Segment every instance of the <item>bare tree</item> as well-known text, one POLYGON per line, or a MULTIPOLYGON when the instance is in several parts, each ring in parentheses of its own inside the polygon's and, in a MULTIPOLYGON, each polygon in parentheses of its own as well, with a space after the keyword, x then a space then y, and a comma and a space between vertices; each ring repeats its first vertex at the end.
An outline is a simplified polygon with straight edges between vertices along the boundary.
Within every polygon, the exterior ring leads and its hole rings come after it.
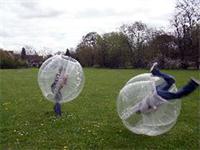
MULTIPOLYGON (((199 25, 200 17, 200 0, 178 0, 176 5, 176 9, 173 20, 171 21, 173 26, 175 27, 175 35, 177 38, 177 40, 176 41, 179 48, 180 57, 182 62, 182 67, 184 68, 188 67, 187 66, 188 61, 191 61, 191 54, 193 55, 197 55, 199 58, 199 53, 197 49, 200 49, 198 48, 194 48, 194 41, 197 41, 193 38, 199 38, 196 36, 197 37, 192 36, 194 29, 198 30, 197 29, 199 25)), ((196 58, 195 62, 196 61, 198 67, 198 61, 196 58)), ((200 44, 195 44, 198 45, 200 44)))

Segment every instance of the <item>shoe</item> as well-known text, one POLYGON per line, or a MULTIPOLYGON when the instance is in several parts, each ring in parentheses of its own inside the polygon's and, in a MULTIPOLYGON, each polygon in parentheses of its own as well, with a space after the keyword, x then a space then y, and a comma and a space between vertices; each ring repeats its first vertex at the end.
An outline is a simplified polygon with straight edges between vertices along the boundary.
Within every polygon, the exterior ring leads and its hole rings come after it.
POLYGON ((173 83, 173 85, 176 81, 175 77, 171 75, 169 75, 171 78, 171 83, 173 83))
POLYGON ((154 70, 155 69, 156 69, 158 65, 157 61, 156 63, 155 61, 150 69, 151 74, 154 70))
POLYGON ((191 80, 197 84, 200 85, 200 80, 197 79, 193 77, 191 77, 191 80))
POLYGON ((60 103, 56 103, 54 106, 54 112, 55 112, 57 117, 60 117, 61 115, 61 107, 60 103))

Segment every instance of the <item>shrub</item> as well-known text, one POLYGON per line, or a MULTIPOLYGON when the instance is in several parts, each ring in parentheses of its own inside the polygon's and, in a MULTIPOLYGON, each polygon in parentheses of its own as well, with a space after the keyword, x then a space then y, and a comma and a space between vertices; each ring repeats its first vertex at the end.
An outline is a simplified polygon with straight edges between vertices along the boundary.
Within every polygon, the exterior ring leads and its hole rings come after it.
POLYGON ((3 69, 19 68, 23 67, 27 67, 27 65, 25 61, 21 60, 21 59, 16 57, 13 53, 6 51, 2 51, 4 50, 0 49, 0 68, 3 69))

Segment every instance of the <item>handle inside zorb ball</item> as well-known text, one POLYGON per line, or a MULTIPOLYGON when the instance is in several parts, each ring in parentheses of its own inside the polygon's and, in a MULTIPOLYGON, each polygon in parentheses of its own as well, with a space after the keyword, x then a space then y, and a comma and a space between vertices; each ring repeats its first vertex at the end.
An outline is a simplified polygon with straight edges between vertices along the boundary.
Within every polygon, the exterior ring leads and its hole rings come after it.
MULTIPOLYGON (((137 134, 143 134, 151 136, 154 136, 162 134, 170 130, 175 124, 180 112, 181 106, 181 101, 179 100, 174 100, 167 103, 165 103, 159 106, 156 110, 152 110, 148 112, 144 113, 137 113, 138 109, 137 104, 141 102, 145 97, 149 95, 149 96, 152 95, 155 90, 155 85, 158 85, 165 81, 163 79, 156 77, 152 76, 151 74, 145 73, 132 78, 127 83, 121 90, 118 97, 117 102, 117 110, 119 115, 122 120, 123 124, 131 131, 137 134)), ((175 85, 173 85, 170 89, 170 91, 174 92, 177 90, 175 85)))

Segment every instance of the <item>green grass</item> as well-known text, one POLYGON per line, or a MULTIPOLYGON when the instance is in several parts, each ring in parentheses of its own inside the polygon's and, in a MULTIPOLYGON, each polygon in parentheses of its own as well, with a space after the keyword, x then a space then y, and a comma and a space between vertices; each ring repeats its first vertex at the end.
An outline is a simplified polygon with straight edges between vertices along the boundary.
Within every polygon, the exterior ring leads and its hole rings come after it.
MULTIPOLYGON (((188 149, 195 150, 199 149, 200 130, 199 119, 200 121, 199 104, 199 90, 197 90, 189 96, 183 99, 181 113, 175 126, 168 132, 162 135, 154 137, 150 137, 142 135, 136 135, 125 128, 118 116, 116 109, 116 98, 120 89, 123 87, 127 80, 136 75, 148 71, 146 70, 139 70, 121 69, 117 70, 101 69, 84 69, 86 80, 84 88, 78 98, 68 103, 63 104, 62 107, 63 114, 61 118, 56 118, 52 108, 54 104, 46 100, 42 95, 37 83, 37 69, 18 69, 16 70, 0 70, 0 149, 22 150, 25 149, 41 149, 39 150, 48 149, 104 149, 108 150, 115 149, 155 149, 169 149, 186 150, 188 149)), ((187 82, 190 76, 194 76, 199 78, 199 71, 175 70, 164 70, 176 77, 177 85, 179 87, 187 82)))

